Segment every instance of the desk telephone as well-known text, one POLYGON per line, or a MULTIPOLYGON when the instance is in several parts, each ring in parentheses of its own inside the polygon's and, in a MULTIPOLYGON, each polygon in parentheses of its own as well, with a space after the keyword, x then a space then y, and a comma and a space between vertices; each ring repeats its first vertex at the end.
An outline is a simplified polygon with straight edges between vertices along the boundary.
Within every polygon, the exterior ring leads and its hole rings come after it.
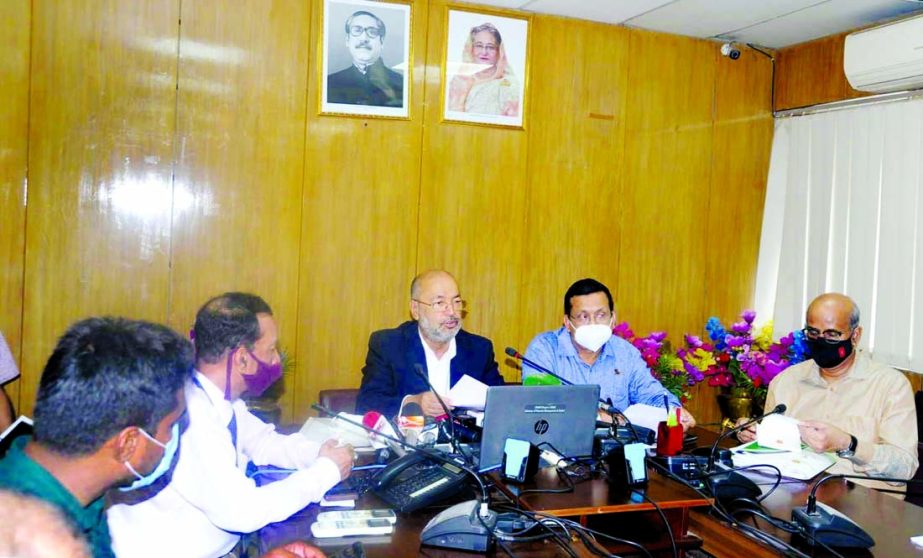
POLYGON ((418 452, 410 452, 387 466, 373 484, 372 491, 399 512, 406 513, 422 508, 453 496, 465 486, 465 477, 467 473, 460 467, 434 460, 418 452))

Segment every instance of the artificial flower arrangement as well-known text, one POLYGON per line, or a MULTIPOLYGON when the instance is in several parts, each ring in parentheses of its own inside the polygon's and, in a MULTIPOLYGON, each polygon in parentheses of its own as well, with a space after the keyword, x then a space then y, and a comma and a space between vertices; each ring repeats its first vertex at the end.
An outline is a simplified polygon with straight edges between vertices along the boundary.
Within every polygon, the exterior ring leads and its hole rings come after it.
POLYGON ((718 318, 710 317, 705 325, 710 343, 703 342, 699 337, 686 334, 685 339, 686 346, 677 352, 677 356, 683 361, 687 371, 695 369, 705 376, 709 385, 742 389, 755 400, 764 402, 770 381, 788 367, 805 360, 806 346, 804 336, 800 330, 789 333, 776 342, 772 340, 773 322, 769 320, 759 328, 754 326, 756 312, 749 310, 742 312, 739 320, 726 329, 718 318))
POLYGON ((689 388, 703 380, 704 376, 699 370, 690 371, 679 357, 672 350, 670 342, 666 340, 667 332, 654 332, 645 337, 637 337, 626 322, 622 322, 614 328, 613 333, 629 342, 639 350, 643 359, 648 366, 652 374, 666 389, 672 393, 684 404, 692 397, 689 388))
POLYGON ((805 359, 806 346, 802 331, 791 332, 776 342, 772 341, 773 324, 771 320, 756 329, 754 325, 756 312, 749 310, 742 313, 739 320, 726 329, 718 318, 710 317, 706 324, 709 342, 704 342, 700 337, 688 334, 684 336, 685 345, 674 352, 665 332, 654 332, 644 337, 637 337, 626 322, 619 323, 612 332, 629 342, 638 349, 653 375, 669 391, 685 403, 692 397, 689 388, 706 379, 710 386, 742 388, 748 396, 759 401, 765 400, 769 382, 784 369, 805 359))

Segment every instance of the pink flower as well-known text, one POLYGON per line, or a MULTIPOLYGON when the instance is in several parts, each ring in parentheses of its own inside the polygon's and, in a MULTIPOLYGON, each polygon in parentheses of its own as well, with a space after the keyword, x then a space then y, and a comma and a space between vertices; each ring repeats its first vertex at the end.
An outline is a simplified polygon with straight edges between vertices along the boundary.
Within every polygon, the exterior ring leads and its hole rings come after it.
POLYGON ((702 347, 703 343, 701 339, 697 336, 686 334, 685 337, 685 342, 689 347, 694 349, 702 347))
POLYGON ((634 337, 634 332, 630 328, 628 322, 621 322, 613 328, 613 333, 617 336, 623 339, 629 340, 634 337))

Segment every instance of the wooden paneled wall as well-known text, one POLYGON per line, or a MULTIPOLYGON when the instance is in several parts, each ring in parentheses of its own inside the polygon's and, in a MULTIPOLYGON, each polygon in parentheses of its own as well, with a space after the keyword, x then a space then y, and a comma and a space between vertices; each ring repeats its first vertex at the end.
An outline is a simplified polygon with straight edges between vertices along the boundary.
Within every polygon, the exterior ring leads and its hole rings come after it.
POLYGON ((843 67, 843 54, 845 39, 847 32, 792 46, 778 51, 775 81, 775 110, 784 110, 865 96, 869 94, 852 89, 846 78, 843 67))
MULTIPOLYGON (((221 0, 55 0, 3 2, 3 72, 0 81, 15 103, 3 105, 0 246, 3 332, 23 352, 21 390, 13 395, 21 411, 30 412, 42 366, 59 334, 75 319, 94 314, 117 314, 166 322, 180 331, 188 330, 198 306, 209 296, 234 288, 260 293, 273 305, 296 369, 285 379, 284 418, 302 421, 320 388, 358 386, 369 333, 408 319, 409 281, 417 271, 438 266, 454 272, 470 308, 465 327, 493 339, 506 378, 518 380, 518 370, 501 355, 505 345, 523 348, 536 333, 560 325, 562 293, 573 280, 593 275, 609 285, 616 296, 620 316, 638 331, 700 332, 709 314, 730 319, 751 303, 771 137, 769 60, 749 50, 736 62, 720 56, 715 43, 561 18, 532 16, 528 117, 525 131, 444 123, 440 119, 440 69, 446 12, 444 0, 413 0, 412 94, 409 121, 318 116, 317 45, 322 14, 320 0, 246 0, 229 10, 221 0)), ((703 389, 691 407, 706 423, 717 416, 713 396, 703 389)))

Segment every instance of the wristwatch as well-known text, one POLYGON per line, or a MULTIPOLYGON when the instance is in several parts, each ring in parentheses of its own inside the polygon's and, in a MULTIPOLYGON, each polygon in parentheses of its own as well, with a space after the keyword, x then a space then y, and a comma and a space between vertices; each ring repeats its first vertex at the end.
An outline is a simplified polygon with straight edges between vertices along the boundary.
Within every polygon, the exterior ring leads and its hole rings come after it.
POLYGON ((850 435, 850 441, 849 446, 845 449, 837 451, 836 455, 841 458, 852 458, 855 454, 856 449, 857 445, 857 439, 854 435, 850 435))

